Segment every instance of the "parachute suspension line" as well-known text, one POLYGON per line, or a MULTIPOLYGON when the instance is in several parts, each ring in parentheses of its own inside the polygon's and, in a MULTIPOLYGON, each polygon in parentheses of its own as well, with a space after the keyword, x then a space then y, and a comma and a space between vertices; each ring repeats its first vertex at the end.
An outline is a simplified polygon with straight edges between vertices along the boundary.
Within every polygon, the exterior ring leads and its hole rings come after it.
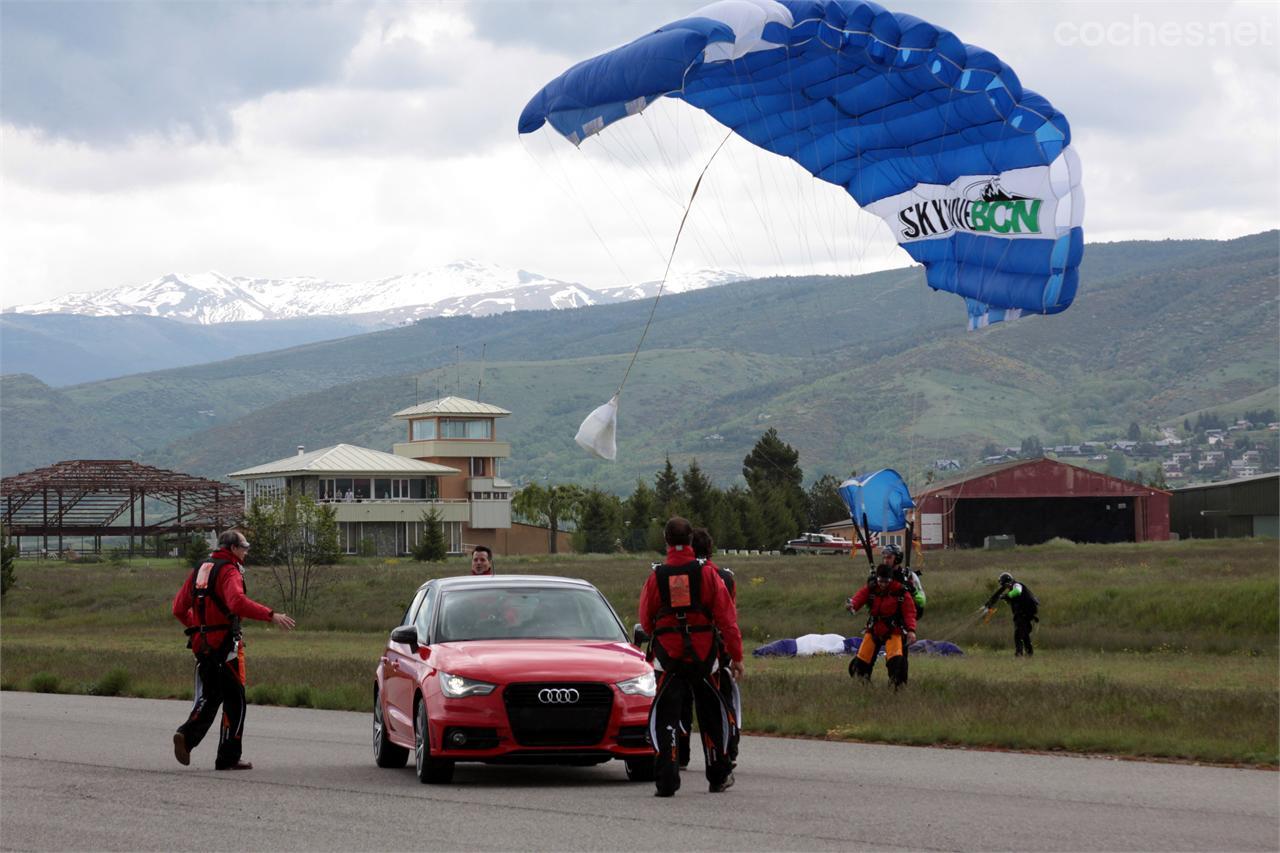
MULTIPOLYGON (((690 233, 708 262, 722 254, 732 258, 734 266, 740 271, 745 269, 744 257, 729 237, 731 219, 718 185, 713 183, 706 188, 720 215, 716 220, 727 227, 718 229, 710 226, 707 220, 701 220, 690 233), (709 233, 704 235, 702 227, 708 227, 709 233)), ((692 109, 673 109, 668 111, 659 111, 659 116, 664 119, 669 132, 676 142, 680 151, 687 159, 695 162, 700 159, 699 154, 711 148, 715 140, 707 141, 699 131, 699 127, 709 123, 710 119, 702 119, 700 113, 692 109), (681 121, 687 117, 690 123, 688 133, 683 129, 681 121), (693 142, 691 146, 689 136, 693 142)), ((660 142, 657 130, 648 122, 647 113, 641 113, 641 117, 645 122, 656 145, 660 142)), ((674 177, 676 166, 668 160, 668 166, 674 177)), ((664 160, 668 159, 664 147, 660 146, 664 160)))
MULTIPOLYGON (((565 174, 562 180, 557 179, 530 150, 525 140, 526 134, 520 134, 521 144, 527 156, 552 184, 556 186, 577 209, 584 222, 601 246, 621 277, 620 283, 625 285, 631 281, 630 277, 610 248, 607 242, 599 232, 586 213, 587 207, 573 189, 572 183, 565 174)), ((548 137, 548 150, 552 151, 551 157, 557 160, 549 135, 543 135, 548 137)))
POLYGON ((716 156, 732 134, 731 130, 717 147, 701 171, 694 185, 677 230, 661 281, 654 299, 646 324, 616 392, 615 399, 620 396, 645 340, 652 323, 670 271, 681 236, 704 176, 710 167, 716 156))
MULTIPOLYGON (((611 182, 604 179, 590 157, 583 157, 585 161, 594 174, 596 185, 605 188, 616 202, 618 209, 624 211, 632 221, 638 232, 642 234, 658 259, 665 257, 661 247, 645 219, 637 214, 636 206, 619 196, 611 182)), ((607 155, 616 163, 620 163, 621 159, 611 151, 599 134, 593 138, 599 140, 601 149, 607 155)), ((657 187, 659 183, 655 182, 653 186, 657 187)))

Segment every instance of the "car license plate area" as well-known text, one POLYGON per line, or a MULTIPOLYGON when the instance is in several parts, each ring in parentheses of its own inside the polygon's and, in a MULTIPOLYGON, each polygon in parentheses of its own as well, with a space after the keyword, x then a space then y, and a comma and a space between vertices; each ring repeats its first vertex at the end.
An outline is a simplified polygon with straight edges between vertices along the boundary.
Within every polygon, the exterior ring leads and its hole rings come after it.
POLYGON ((599 743, 604 738, 612 711, 613 693, 608 685, 596 683, 528 683, 509 685, 504 691, 504 701, 512 734, 521 746, 587 746, 599 743))

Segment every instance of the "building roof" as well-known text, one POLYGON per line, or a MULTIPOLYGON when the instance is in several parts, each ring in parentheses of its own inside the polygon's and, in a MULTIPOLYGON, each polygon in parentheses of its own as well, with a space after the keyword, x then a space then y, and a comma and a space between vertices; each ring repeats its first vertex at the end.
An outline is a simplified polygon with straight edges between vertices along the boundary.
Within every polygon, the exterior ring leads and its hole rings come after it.
POLYGON ((500 417, 507 417, 512 413, 498 406, 455 396, 448 396, 402 409, 391 416, 402 419, 430 415, 462 415, 500 417))
POLYGON ((1115 494, 1139 493, 1150 494, 1158 492, 1169 494, 1169 490, 1130 481, 1084 467, 1048 457, 1038 457, 1030 459, 1020 459, 973 469, 959 476, 931 483, 914 496, 918 506, 923 497, 948 490, 976 480, 983 480, 1014 469, 1031 466, 1052 469, 1065 469, 1076 472, 1076 476, 1094 477, 1099 482, 1107 482, 1115 484, 1121 491, 1115 494))
POLYGON ((1211 489, 1237 485, 1260 480, 1280 478, 1280 473, 1271 472, 1257 475, 1236 478, 1214 482, 1193 484, 1182 486, 1175 490, 1180 493, 1203 489, 1211 489))
POLYGON ((234 472, 228 475, 231 479, 249 479, 268 475, 307 474, 390 474, 423 475, 448 475, 461 473, 458 469, 367 448, 346 444, 339 444, 333 446, 292 456, 234 472))

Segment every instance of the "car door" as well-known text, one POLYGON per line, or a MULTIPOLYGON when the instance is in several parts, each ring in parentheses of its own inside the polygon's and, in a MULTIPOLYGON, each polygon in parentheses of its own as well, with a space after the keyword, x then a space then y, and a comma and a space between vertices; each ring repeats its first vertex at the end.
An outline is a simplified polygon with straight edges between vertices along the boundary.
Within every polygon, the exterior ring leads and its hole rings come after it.
MULTIPOLYGON (((385 722, 390 730, 403 739, 411 739, 413 732, 413 698, 422 660, 408 644, 389 641, 384 656, 384 702, 385 722)), ((413 605, 406 611, 404 624, 413 624, 418 627, 419 641, 425 640, 426 633, 422 626, 435 597, 433 585, 416 597, 413 605)))

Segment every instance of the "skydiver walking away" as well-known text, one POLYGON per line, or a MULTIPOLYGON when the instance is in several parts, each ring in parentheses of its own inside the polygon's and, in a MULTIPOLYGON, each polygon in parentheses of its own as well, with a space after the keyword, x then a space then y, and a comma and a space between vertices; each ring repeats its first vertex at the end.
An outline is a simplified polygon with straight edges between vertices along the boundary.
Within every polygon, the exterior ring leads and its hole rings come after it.
POLYGON ((220 534, 217 550, 192 571, 175 597, 172 606, 173 615, 184 625, 196 663, 196 684, 194 704, 188 718, 173 735, 174 754, 180 764, 190 764, 190 754, 206 735, 221 707, 222 719, 215 766, 217 770, 252 770, 252 763, 241 760, 245 707, 245 647, 240 625, 242 617, 267 621, 286 631, 295 628, 295 620, 249 598, 245 593, 243 562, 249 551, 249 542, 239 530, 231 529, 220 534))
POLYGON ((987 601, 984 606, 990 616, 1000 600, 1008 601, 1013 616, 1014 628, 1015 656, 1033 655, 1033 649, 1031 638, 1033 623, 1038 622, 1038 600, 1027 585, 1017 582, 1009 572, 1003 572, 998 577, 998 588, 987 601))
MULTIPOLYGON (((721 644, 718 675, 718 688, 726 709, 729 713, 730 733, 726 751, 731 763, 736 766, 740 738, 741 704, 740 692, 730 672, 732 661, 721 644)), ((736 577, 731 569, 719 567, 712 559, 714 552, 713 538, 704 527, 692 530, 691 545, 696 558, 711 566, 723 581, 736 610, 736 577)), ((689 764, 691 752, 690 746, 693 714, 693 697, 690 691, 685 697, 682 709, 679 757, 681 769, 689 764)))
POLYGON ((684 696, 691 692, 699 724, 709 790, 719 794, 735 783, 727 750, 730 733, 729 715, 718 688, 721 650, 728 656, 733 677, 740 680, 743 674, 741 637, 733 601, 713 566, 696 559, 690 543, 693 529, 685 518, 673 517, 667 522, 664 533, 668 548, 665 563, 654 568, 641 591, 638 622, 650 638, 648 654, 657 672, 657 690, 650 715, 650 736, 655 748, 655 795, 670 798, 680 786, 679 737, 684 696))
POLYGON ((904 644, 908 646, 915 641, 916 616, 915 601, 904 585, 893 578, 893 568, 882 562, 876 569, 874 577, 845 604, 853 613, 868 605, 868 620, 858 652, 851 662, 849 671, 852 676, 870 681, 876 658, 882 648, 885 653, 887 670, 891 684, 897 689, 906 683, 906 660, 904 644))

